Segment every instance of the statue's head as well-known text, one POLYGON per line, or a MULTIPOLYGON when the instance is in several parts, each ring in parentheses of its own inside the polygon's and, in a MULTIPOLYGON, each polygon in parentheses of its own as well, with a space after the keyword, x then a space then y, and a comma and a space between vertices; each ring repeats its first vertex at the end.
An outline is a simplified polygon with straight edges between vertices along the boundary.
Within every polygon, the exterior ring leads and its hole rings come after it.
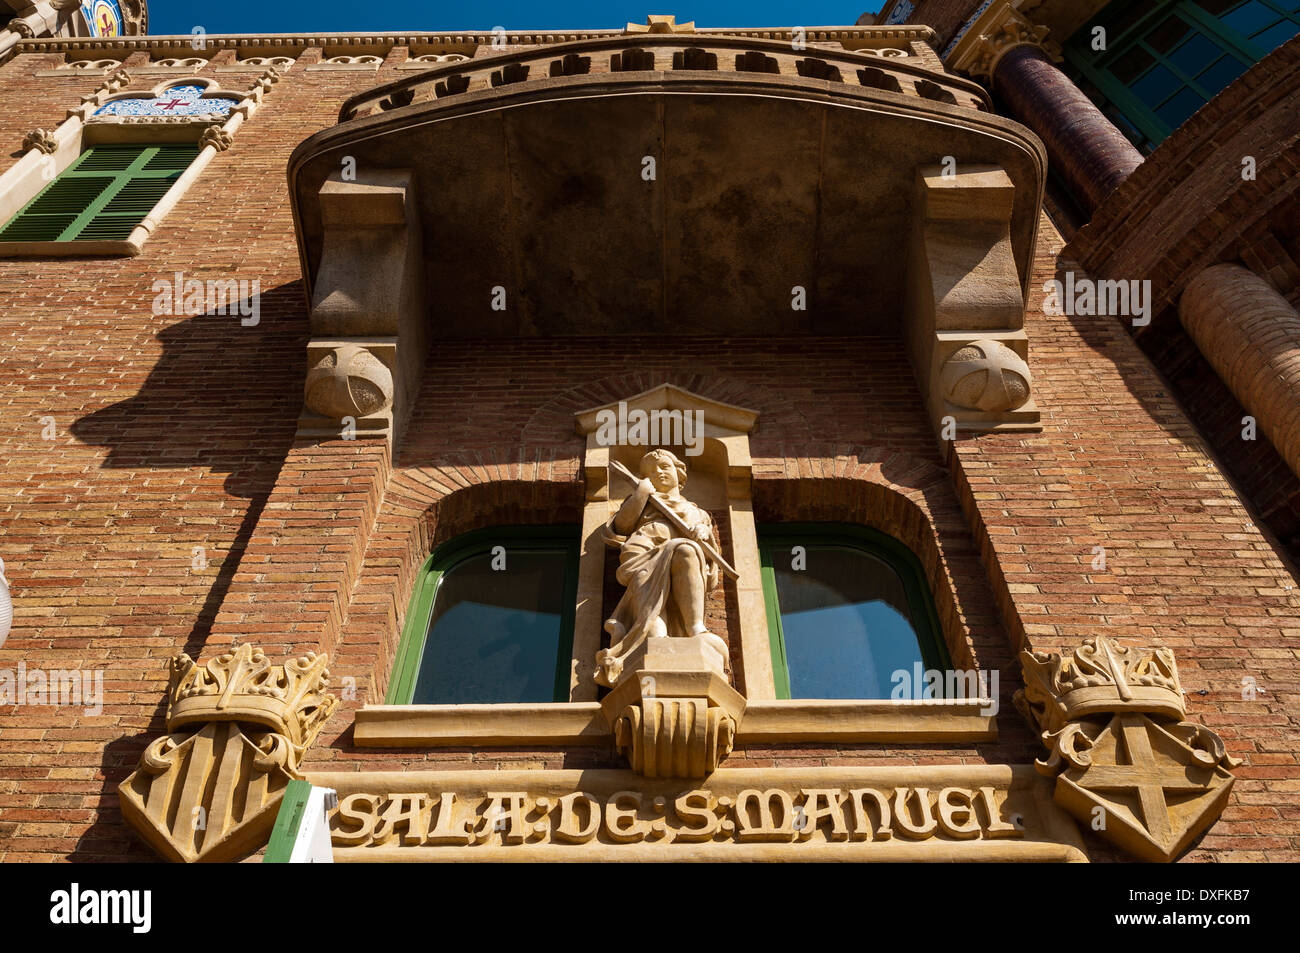
POLYGON ((641 459, 639 469, 641 476, 650 480, 660 492, 670 491, 675 483, 677 488, 684 488, 687 477, 686 464, 672 452, 665 449, 659 448, 646 453, 641 459))

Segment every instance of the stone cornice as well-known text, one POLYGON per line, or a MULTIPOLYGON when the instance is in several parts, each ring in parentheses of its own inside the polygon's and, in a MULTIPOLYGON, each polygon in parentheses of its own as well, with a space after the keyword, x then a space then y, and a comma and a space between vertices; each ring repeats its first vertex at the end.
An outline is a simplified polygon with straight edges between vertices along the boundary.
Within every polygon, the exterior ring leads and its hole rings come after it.
MULTIPOLYGON (((399 32, 258 34, 208 34, 203 37, 205 45, 200 54, 223 49, 299 51, 314 47, 334 49, 405 46, 426 47, 492 44, 494 33, 478 31, 423 32, 399 32)), ((192 34, 172 36, 133 36, 110 38, 72 37, 23 39, 14 49, 19 53, 90 51, 148 51, 155 55, 169 54, 179 50, 194 50, 192 34)), ((886 46, 907 44, 914 41, 931 42, 934 38, 934 31, 925 26, 868 27, 846 26, 802 27, 807 42, 845 41, 886 46)), ((507 46, 546 45, 577 40, 624 36, 625 29, 572 31, 505 31, 507 46)), ((795 37, 793 26, 772 28, 697 28, 696 35, 719 35, 790 41, 795 37)))

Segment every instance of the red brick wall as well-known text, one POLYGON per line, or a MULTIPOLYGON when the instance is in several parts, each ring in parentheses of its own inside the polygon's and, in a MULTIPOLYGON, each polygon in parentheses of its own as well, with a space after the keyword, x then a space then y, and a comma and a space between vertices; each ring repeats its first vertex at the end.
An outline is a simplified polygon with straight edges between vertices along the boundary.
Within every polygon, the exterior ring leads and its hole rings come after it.
MULTIPOLYGON (((391 77, 391 71, 306 72, 307 53, 169 216, 138 258, 0 263, 3 397, 0 547, 14 592, 17 617, 0 664, 105 670, 107 703, 98 718, 70 709, 0 707, 0 860, 143 859, 153 855, 122 822, 114 789, 162 729, 167 659, 180 650, 205 659, 233 641, 254 641, 278 657, 311 649, 331 652, 334 685, 355 677, 358 687, 308 755, 311 767, 391 769, 509 765, 579 766, 616 763, 610 750, 356 751, 349 729, 354 706, 381 698, 417 568, 434 544, 476 525, 576 518, 580 486, 573 412, 667 381, 761 413, 752 442, 758 519, 849 520, 880 526, 908 542, 925 564, 954 657, 1000 669, 1003 707, 996 744, 750 748, 734 753, 735 764, 1029 762, 1041 749, 1008 702, 1019 681, 1013 653, 1022 634, 1036 647, 1067 647, 1101 633, 1176 649, 1192 716, 1219 731, 1244 764, 1231 806, 1191 859, 1296 859, 1300 836, 1295 705, 1300 616, 1289 575, 1146 360, 1116 324, 1030 314, 1031 362, 1045 427, 1041 434, 963 439, 948 464, 939 456, 900 342, 890 338, 440 342, 432 349, 410 433, 391 468, 373 442, 294 446, 308 328, 283 171, 293 145, 333 121, 345 96, 391 77), (152 281, 179 270, 196 277, 258 277, 262 287, 261 324, 245 329, 237 317, 152 315, 152 281), (1241 676, 1254 675, 1266 692, 1252 703, 1239 700, 1241 676), (1092 546, 1107 546, 1108 571, 1091 571, 1092 546), (208 568, 192 569, 193 547, 206 547, 208 568), (43 416, 56 419, 56 439, 41 439, 43 416)), ((15 151, 26 130, 52 126, 96 84, 92 78, 36 79, 51 57, 23 55, 0 68, 0 131, 15 151)), ((1033 288, 1054 274, 1060 239, 1043 228, 1033 288)), ((214 74, 231 89, 252 82, 253 74, 214 74)), ((1094 858, 1113 856, 1090 840, 1094 858)))

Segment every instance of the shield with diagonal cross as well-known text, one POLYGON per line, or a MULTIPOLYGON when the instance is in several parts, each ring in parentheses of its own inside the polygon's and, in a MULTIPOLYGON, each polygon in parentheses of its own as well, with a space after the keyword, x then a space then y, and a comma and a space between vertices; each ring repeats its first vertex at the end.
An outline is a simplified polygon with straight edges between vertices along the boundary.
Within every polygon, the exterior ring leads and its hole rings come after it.
POLYGON ((1093 739, 1084 764, 1073 764, 1057 778, 1056 801, 1082 821, 1104 832, 1108 838, 1147 860, 1171 861, 1223 811, 1234 777, 1211 757, 1142 713, 1115 714, 1093 739))

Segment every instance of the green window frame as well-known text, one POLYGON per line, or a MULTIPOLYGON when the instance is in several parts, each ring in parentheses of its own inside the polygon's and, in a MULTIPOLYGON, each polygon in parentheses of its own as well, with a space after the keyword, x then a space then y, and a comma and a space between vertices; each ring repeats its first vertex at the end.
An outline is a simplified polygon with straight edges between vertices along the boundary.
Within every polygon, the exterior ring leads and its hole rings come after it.
POLYGON ((554 684, 553 702, 569 701, 574 621, 577 596, 578 566, 581 530, 579 526, 544 526, 528 525, 485 528, 459 536, 438 547, 422 564, 410 601, 384 704, 411 704, 421 668, 438 588, 447 573, 470 558, 491 553, 495 546, 505 547, 508 571, 510 552, 563 550, 565 556, 564 585, 554 684))
POLYGON ((896 572, 903 586, 912 625, 925 668, 946 672, 951 669, 951 660, 941 634, 941 628, 924 569, 914 552, 899 540, 869 527, 837 523, 785 523, 757 527, 762 580, 776 693, 778 699, 791 699, 789 663, 774 570, 777 558, 790 559, 793 546, 847 548, 876 558, 896 572))
POLYGON ((1083 90, 1114 123, 1145 153, 1150 153, 1183 121, 1286 39, 1278 40, 1280 34, 1300 32, 1300 3, 1295 0, 1170 0, 1144 4, 1115 0, 1068 39, 1064 49, 1068 70, 1083 90), (1159 32, 1172 18, 1187 29, 1169 49, 1160 49, 1159 32), (1233 27, 1239 15, 1258 13, 1268 18, 1267 25, 1252 29, 1248 35, 1233 27), (1098 26, 1106 29, 1106 51, 1092 50, 1093 31, 1098 26), (1175 83, 1158 86, 1157 78, 1168 74, 1175 83), (1139 85, 1151 79, 1149 92, 1139 85), (1206 53, 1192 58, 1191 51, 1206 53))
POLYGON ((0 230, 0 242, 61 242, 126 240, 199 154, 195 143, 97 145, 86 150, 6 223, 0 230))

